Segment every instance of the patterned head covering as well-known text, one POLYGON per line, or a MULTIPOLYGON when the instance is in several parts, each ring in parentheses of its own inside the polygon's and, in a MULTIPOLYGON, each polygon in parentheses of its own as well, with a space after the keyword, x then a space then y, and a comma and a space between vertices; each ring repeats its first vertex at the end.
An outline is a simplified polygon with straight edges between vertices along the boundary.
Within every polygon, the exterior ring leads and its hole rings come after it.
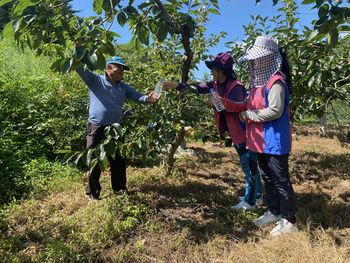
POLYGON ((253 47, 248 52, 238 59, 238 62, 241 62, 249 60, 254 60, 254 68, 250 62, 249 65, 249 84, 253 85, 256 87, 264 87, 267 83, 271 77, 279 71, 283 77, 285 77, 284 73, 281 71, 282 67, 282 57, 279 51, 277 40, 273 38, 265 36, 258 36, 255 42, 253 47))

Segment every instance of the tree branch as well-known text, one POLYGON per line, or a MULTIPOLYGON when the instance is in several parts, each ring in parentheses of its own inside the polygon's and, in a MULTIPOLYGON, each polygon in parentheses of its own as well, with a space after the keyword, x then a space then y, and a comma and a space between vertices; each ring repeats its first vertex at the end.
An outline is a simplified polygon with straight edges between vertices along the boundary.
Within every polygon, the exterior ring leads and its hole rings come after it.
POLYGON ((173 33, 180 34, 182 33, 181 28, 177 26, 174 25, 176 25, 172 19, 167 12, 163 5, 161 0, 154 0, 156 3, 162 14, 165 21, 169 26, 170 29, 173 33))

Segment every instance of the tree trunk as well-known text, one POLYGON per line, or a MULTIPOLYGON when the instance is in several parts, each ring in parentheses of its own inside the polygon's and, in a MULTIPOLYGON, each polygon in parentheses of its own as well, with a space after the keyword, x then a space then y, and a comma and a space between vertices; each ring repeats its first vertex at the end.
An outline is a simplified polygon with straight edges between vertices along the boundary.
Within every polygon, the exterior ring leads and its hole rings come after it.
POLYGON ((166 171, 166 176, 169 176, 173 168, 174 160, 174 155, 177 149, 181 143, 184 138, 185 132, 184 128, 182 128, 181 132, 180 132, 176 135, 175 140, 171 144, 168 150, 168 153, 166 158, 166 162, 167 168, 166 167, 167 173, 166 171))
POLYGON ((319 132, 320 130, 320 136, 326 136, 326 119, 327 115, 326 111, 325 111, 323 116, 321 117, 319 121, 320 125, 319 132))
POLYGON ((331 101, 330 102, 331 106, 334 114, 334 116, 337 122, 341 133, 343 137, 343 139, 347 140, 346 139, 346 136, 341 127, 338 117, 331 101))

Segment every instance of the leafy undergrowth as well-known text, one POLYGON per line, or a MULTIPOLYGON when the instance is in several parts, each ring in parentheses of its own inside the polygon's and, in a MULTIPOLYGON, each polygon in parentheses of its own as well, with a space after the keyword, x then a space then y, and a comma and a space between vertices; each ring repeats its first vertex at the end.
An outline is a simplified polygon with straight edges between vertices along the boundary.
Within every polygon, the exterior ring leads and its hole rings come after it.
POLYGON ((102 177, 102 198, 98 201, 91 201, 84 196, 86 173, 80 174, 64 169, 61 177, 53 176, 45 187, 36 187, 33 181, 33 193, 29 199, 14 203, 4 208, 0 216, 0 256, 3 262, 350 262, 350 145, 345 142, 341 143, 331 130, 328 138, 319 138, 316 127, 296 126, 293 131, 296 135, 290 160, 290 173, 297 198, 297 215, 299 231, 277 238, 270 237, 269 232, 273 227, 258 228, 251 221, 266 212, 266 202, 253 212, 233 211, 230 207, 238 202, 238 196, 243 195, 245 190, 244 177, 234 148, 225 148, 216 143, 191 143, 187 145, 197 153, 197 158, 183 157, 177 160, 173 173, 170 177, 165 177, 161 166, 142 168, 128 167, 128 188, 136 193, 130 196, 113 196, 110 186, 110 179, 106 172, 102 177))

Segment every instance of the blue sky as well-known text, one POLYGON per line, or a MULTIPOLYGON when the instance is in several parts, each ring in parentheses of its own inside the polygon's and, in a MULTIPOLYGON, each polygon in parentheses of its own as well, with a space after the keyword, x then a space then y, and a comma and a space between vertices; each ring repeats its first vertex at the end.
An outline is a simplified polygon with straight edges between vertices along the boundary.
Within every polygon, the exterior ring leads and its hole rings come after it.
MULTIPOLYGON (((210 34, 218 34, 222 31, 228 32, 226 38, 222 38, 216 47, 210 48, 210 54, 215 55, 220 52, 224 52, 228 51, 224 44, 235 39, 241 40, 245 38, 243 25, 247 25, 252 22, 250 15, 260 15, 264 17, 268 16, 271 17, 283 14, 285 13, 276 11, 283 5, 280 3, 272 7, 273 1, 271 0, 261 0, 260 4, 255 5, 256 1, 254 0, 230 0, 230 3, 226 0, 218 0, 221 15, 210 15, 210 20, 205 26, 207 29, 206 33, 209 37, 210 34)), ((300 5, 303 0, 294 0, 299 6, 298 15, 301 25, 311 27, 311 21, 318 19, 317 10, 311 10, 310 12, 311 5, 300 5)), ((91 0, 73 0, 72 5, 74 10, 83 10, 77 15, 84 17, 95 16, 92 5, 93 1, 91 0)), ((112 26, 111 30, 119 34, 121 38, 117 40, 117 43, 126 43, 130 40, 132 36, 128 29, 128 25, 121 27, 116 21, 112 26)), ((198 78, 202 78, 204 71, 209 72, 203 61, 198 65, 199 71, 194 74, 198 78)), ((140 0, 135 0, 136 5, 145 1, 140 0)), ((122 0, 121 5, 127 4, 127 0, 122 0)))

